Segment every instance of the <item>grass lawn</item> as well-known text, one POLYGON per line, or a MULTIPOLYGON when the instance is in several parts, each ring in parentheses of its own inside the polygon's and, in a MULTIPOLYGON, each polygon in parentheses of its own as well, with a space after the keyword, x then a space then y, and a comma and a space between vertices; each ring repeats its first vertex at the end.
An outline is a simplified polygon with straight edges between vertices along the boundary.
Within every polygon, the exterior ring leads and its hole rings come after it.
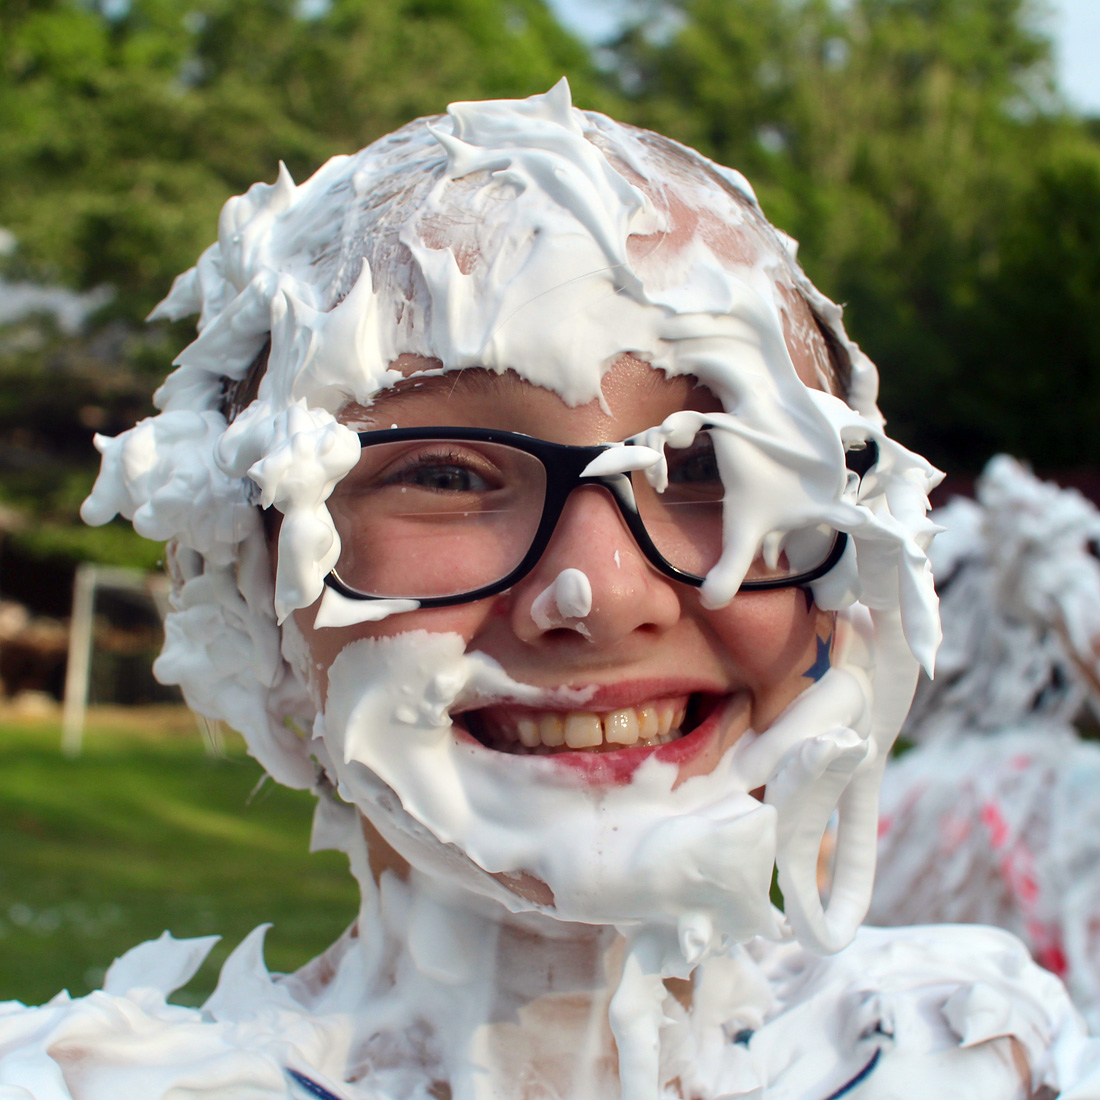
POLYGON ((293 970, 336 938, 354 916, 357 895, 343 854, 307 852, 313 796, 265 783, 256 790, 262 774, 235 734, 227 735, 221 756, 207 752, 194 719, 181 708, 148 708, 137 713, 90 711, 82 755, 69 760, 60 753, 60 726, 57 720, 0 719, 0 999, 40 1003, 64 987, 77 996, 99 986, 105 969, 119 953, 168 929, 177 937, 218 933, 224 938, 192 983, 173 999, 196 1005, 211 991, 224 956, 257 924, 270 920, 266 957, 271 971, 293 970))

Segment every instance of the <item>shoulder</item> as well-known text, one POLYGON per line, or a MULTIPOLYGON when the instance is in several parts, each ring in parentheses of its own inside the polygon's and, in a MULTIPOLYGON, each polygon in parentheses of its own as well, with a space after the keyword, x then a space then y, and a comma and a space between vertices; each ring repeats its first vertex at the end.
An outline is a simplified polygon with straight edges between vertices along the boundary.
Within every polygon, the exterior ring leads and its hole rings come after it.
POLYGON ((10 1100, 116 1100, 120 1097, 186 1096, 195 1100, 222 1100, 229 1096, 247 1096, 251 1100, 312 1100, 325 1094, 317 1089, 331 1078, 325 1073, 343 1067, 348 1043, 348 1026, 344 1017, 314 1015, 281 988, 259 963, 263 929, 258 929, 226 960, 217 991, 202 1010, 171 1004, 165 998, 189 980, 217 937, 181 942, 168 937, 138 946, 119 959, 108 972, 103 989, 75 999, 63 991, 43 1006, 29 1007, 17 1002, 0 1003, 0 1099, 10 1100), (248 1011, 235 1010, 247 1002, 248 1011))
POLYGON ((1059 979, 1036 966, 1019 940, 1002 930, 978 926, 935 926, 861 930, 851 946, 833 957, 816 957, 794 945, 754 945, 751 949, 774 997, 768 1017, 752 1038, 780 1087, 786 1077, 796 1086, 788 1095, 826 1100, 847 1096, 860 1100, 938 1097, 984 1100, 1055 1096, 1100 1100, 1100 1042, 1089 1038, 1059 979))

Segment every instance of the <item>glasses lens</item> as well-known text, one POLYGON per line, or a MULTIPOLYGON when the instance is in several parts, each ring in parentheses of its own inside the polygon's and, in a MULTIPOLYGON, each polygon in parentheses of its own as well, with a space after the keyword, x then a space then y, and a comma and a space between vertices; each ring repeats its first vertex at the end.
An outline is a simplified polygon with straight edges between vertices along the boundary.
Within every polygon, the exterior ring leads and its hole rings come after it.
MULTIPOLYGON (((633 486, 640 517, 656 549, 669 564, 686 573, 702 578, 717 564, 722 552, 723 505, 725 490, 719 472, 712 431, 702 429, 688 446, 681 448, 666 446, 665 454, 668 470, 668 487, 659 494, 649 484, 643 471, 633 474, 633 486)), ((813 571, 828 559, 838 536, 832 528, 817 527, 788 532, 773 555, 761 548, 745 576, 745 581, 782 581, 813 571)))
POLYGON ((774 564, 768 564, 766 553, 758 553, 745 580, 783 580, 807 574, 817 569, 825 563, 832 553, 839 536, 835 530, 826 525, 789 531, 781 540, 774 564))
POLYGON ((725 491, 718 469, 711 433, 705 430, 697 433, 691 444, 681 449, 666 445, 665 454, 668 471, 668 485, 660 494, 651 486, 642 471, 635 472, 632 481, 640 517, 653 544, 664 559, 678 569, 701 578, 718 562, 722 548, 722 510, 725 491))
POLYGON ((541 516, 545 495, 545 472, 541 462, 529 454, 501 444, 442 439, 366 444, 358 465, 337 486, 328 502, 342 545, 336 572, 347 586, 366 595, 417 598, 460 595, 499 581, 517 567, 532 543, 541 516))

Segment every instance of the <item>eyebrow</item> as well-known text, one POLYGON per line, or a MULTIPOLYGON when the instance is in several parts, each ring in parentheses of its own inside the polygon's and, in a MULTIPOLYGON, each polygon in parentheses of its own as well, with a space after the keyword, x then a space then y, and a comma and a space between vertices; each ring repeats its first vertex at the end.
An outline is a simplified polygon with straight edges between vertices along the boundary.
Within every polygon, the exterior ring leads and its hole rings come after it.
POLYGON ((460 392, 464 395, 474 395, 520 389, 525 383, 515 371, 509 369, 500 373, 483 367, 474 367, 427 375, 418 374, 401 380, 392 386, 377 393, 368 407, 350 401, 341 412, 345 415, 349 410, 367 417, 375 417, 387 410, 418 399, 452 396, 460 392))

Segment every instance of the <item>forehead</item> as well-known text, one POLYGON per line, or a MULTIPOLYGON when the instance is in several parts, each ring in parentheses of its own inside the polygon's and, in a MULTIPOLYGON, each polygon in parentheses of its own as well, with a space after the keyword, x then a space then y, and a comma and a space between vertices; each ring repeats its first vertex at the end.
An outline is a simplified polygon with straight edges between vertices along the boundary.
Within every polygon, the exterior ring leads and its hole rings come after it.
MULTIPOLYGON (((738 291, 727 286, 716 294, 715 282, 747 285, 782 331, 783 342, 802 383, 812 388, 833 390, 836 373, 816 317, 799 287, 796 267, 783 240, 758 213, 709 182, 689 184, 680 176, 642 178, 627 165, 615 160, 615 168, 649 200, 653 215, 625 237, 625 265, 641 284, 641 293, 658 307, 699 316, 735 307, 738 291)), ((442 254, 475 290, 468 312, 484 309, 499 318, 499 329, 490 335, 491 343, 510 326, 535 312, 558 325, 541 328, 539 347, 529 348, 536 356, 556 347, 568 347, 572 361, 587 359, 598 369, 618 355, 632 353, 665 367, 659 347, 625 342, 635 327, 622 325, 623 289, 591 277, 613 272, 613 264, 588 272, 562 263, 562 254, 576 247, 576 226, 561 226, 559 248, 524 247, 510 236, 514 216, 509 205, 522 197, 478 172, 477 179, 461 178, 445 188, 446 200, 425 210, 409 225, 405 240, 415 239, 433 261, 442 254), (493 306, 502 278, 525 283, 525 293, 503 317, 493 306), (600 337, 617 329, 622 335, 618 347, 599 346, 600 337), (589 346, 576 333, 588 328, 589 346)), ((450 343, 456 326, 449 315, 442 326, 431 279, 423 286, 412 280, 408 297, 424 294, 435 333, 447 329, 445 343, 450 343)), ((521 362, 482 363, 469 359, 448 368, 483 365, 526 372, 521 362)), ((439 346, 416 350, 443 363, 447 357, 439 346)), ((419 370, 396 363, 403 372, 419 370)), ((531 237, 543 232, 537 223, 531 237)), ((398 306, 403 317, 407 299, 398 306)))
MULTIPOLYGON (((596 362, 583 346, 572 348, 573 355, 583 361, 584 372, 599 377, 599 394, 586 400, 569 400, 557 386, 537 384, 512 367, 487 369, 479 364, 451 369, 438 357, 405 352, 389 362, 392 384, 365 400, 348 400, 342 406, 338 419, 359 430, 438 424, 503 427, 499 416, 511 417, 509 410, 530 401, 532 393, 540 392, 535 408, 547 408, 558 414, 558 405, 571 406, 594 422, 594 438, 616 439, 660 422, 669 412, 685 409, 716 411, 723 408, 718 396, 692 375, 675 375, 650 362, 648 356, 623 350, 606 364, 596 362), (610 430, 597 423, 609 413, 619 426, 610 430), (540 403, 547 393, 556 398, 552 406, 540 403), (635 425, 623 432, 622 423, 635 425)), ((799 381, 809 389, 831 391, 834 374, 826 345, 809 305, 793 287, 782 281, 776 287, 783 341, 799 381)), ((729 231, 724 239, 733 257, 750 255, 764 244, 758 238, 738 229, 729 231)), ((510 429, 540 436, 536 417, 528 425, 513 422, 510 429)), ((736 361, 729 363, 730 373, 737 374, 736 361)))
POLYGON ((684 411, 723 413, 723 402, 707 387, 690 375, 669 376, 638 357, 628 354, 618 357, 603 376, 601 398, 571 408, 554 391, 533 385, 512 370, 499 373, 482 369, 446 372, 436 360, 406 355, 393 365, 403 377, 366 404, 350 401, 338 412, 339 421, 356 432, 418 427, 473 427, 501 429, 556 442, 592 444, 618 442, 662 425, 672 414, 684 411))
POLYGON ((408 355, 395 364, 404 377, 366 406, 352 401, 340 411, 339 421, 356 430, 435 426, 494 427, 548 439, 579 434, 589 443, 617 441, 660 424, 670 413, 686 410, 717 413, 722 407, 716 396, 690 376, 670 377, 629 353, 618 358, 603 376, 602 399, 570 408, 555 392, 531 384, 512 371, 500 373, 480 369, 443 373, 438 362, 408 355))

